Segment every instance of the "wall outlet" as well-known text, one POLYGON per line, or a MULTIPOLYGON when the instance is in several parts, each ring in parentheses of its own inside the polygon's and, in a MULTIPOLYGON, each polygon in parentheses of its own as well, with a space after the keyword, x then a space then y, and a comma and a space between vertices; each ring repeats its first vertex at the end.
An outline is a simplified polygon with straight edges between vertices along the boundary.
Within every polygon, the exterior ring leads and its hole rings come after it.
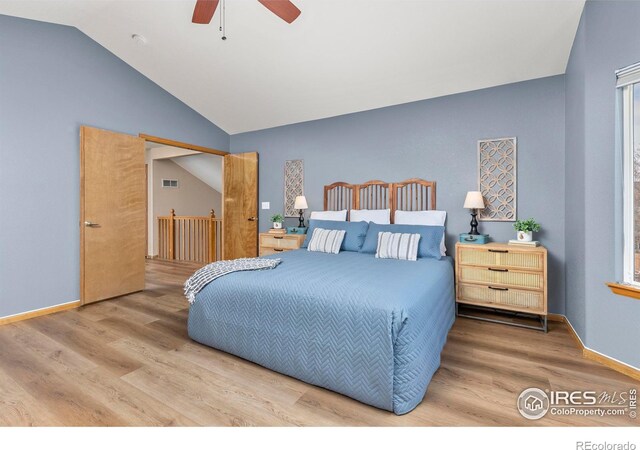
POLYGON ((261 207, 262 210, 269 210, 270 208, 270 202, 262 202, 261 207))

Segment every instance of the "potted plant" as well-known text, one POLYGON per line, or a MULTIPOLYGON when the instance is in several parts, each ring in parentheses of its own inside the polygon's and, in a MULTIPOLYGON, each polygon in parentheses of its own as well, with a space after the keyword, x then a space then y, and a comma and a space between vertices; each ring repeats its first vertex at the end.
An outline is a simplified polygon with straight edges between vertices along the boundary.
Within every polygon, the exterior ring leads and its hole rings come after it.
POLYGON ((271 221, 273 222, 273 228, 276 229, 281 229, 284 218, 281 214, 276 214, 271 217, 271 221))
POLYGON ((533 232, 537 232, 541 230, 541 226, 532 218, 525 220, 519 220, 514 223, 514 227, 517 232, 517 241, 531 242, 533 238, 533 232))

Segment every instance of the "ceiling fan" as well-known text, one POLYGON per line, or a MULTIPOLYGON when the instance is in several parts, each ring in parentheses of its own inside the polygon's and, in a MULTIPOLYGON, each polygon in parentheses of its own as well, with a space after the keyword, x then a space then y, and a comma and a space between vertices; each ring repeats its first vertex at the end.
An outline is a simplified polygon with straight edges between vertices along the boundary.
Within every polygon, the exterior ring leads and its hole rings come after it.
MULTIPOLYGON (((300 15, 301 11, 289 0, 257 0, 264 6, 287 23, 291 23, 300 15)), ((208 24, 210 23, 218 5, 220 0, 197 0, 193 15, 192 22, 198 24, 208 24)))

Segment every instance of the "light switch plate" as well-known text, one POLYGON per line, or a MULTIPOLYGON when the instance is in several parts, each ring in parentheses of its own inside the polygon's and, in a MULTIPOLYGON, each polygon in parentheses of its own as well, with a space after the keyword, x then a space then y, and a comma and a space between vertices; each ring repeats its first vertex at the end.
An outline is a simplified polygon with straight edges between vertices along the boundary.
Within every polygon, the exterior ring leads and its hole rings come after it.
POLYGON ((261 209, 264 210, 269 210, 270 208, 270 202, 262 202, 262 204, 261 209))

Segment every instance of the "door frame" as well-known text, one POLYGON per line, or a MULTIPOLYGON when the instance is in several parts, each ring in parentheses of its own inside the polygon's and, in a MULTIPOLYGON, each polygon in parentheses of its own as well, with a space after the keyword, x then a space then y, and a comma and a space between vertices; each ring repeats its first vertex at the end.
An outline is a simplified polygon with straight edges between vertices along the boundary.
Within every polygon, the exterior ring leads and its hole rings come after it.
POLYGON ((230 152, 187 143, 179 141, 172 140, 151 135, 140 133, 139 137, 144 139, 145 141, 170 146, 201 152, 222 156, 229 154, 230 152))

